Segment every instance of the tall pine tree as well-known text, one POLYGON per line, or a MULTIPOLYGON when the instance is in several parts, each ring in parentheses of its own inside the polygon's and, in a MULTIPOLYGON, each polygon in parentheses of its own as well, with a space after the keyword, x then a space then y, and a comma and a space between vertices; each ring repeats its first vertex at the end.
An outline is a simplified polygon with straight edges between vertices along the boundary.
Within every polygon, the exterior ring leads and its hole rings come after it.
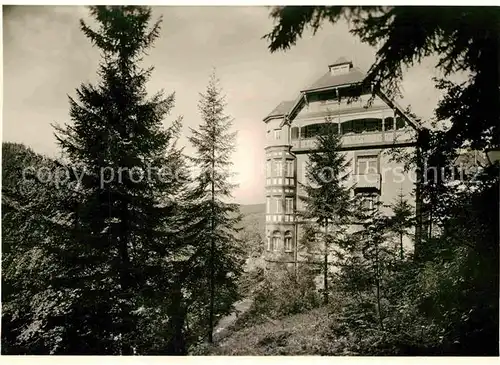
POLYGON ((229 132, 233 122, 224 110, 226 104, 214 71, 211 76, 205 93, 200 95, 199 109, 203 121, 198 130, 191 129, 192 135, 188 138, 196 150, 196 154, 191 160, 200 173, 195 177, 193 190, 190 195, 193 239, 198 250, 204 253, 197 260, 197 269, 192 272, 199 275, 197 279, 198 289, 193 295, 201 305, 206 305, 207 317, 207 336, 210 344, 213 340, 213 330, 218 316, 229 313, 232 305, 238 298, 237 280, 242 270, 243 252, 237 226, 241 219, 238 205, 230 202, 232 190, 237 186, 229 181, 233 177, 231 155, 235 148, 236 132, 229 132))
POLYGON ((95 85, 83 83, 77 91, 77 99, 70 98, 70 116, 73 123, 56 127, 58 141, 72 165, 84 175, 79 188, 81 196, 75 216, 75 238, 60 253, 71 270, 70 274, 57 282, 58 287, 71 289, 78 297, 67 318, 71 325, 64 335, 64 354, 118 354, 147 353, 152 347, 140 338, 153 330, 149 325, 144 328, 139 324, 154 322, 150 316, 156 315, 167 305, 171 288, 172 257, 177 245, 174 222, 176 209, 175 198, 182 185, 181 179, 172 179, 172 173, 183 166, 182 157, 175 144, 178 135, 179 119, 167 129, 163 129, 163 121, 174 105, 174 93, 164 98, 161 92, 149 98, 146 91, 146 83, 151 76, 152 68, 140 68, 139 62, 158 36, 161 19, 151 25, 151 8, 138 6, 92 6, 89 11, 97 24, 96 30, 81 20, 81 29, 102 55, 98 73, 100 79, 95 85))
POLYGON ((350 215, 349 211, 350 189, 347 184, 348 174, 346 157, 341 151, 341 136, 337 135, 338 126, 327 119, 323 127, 323 131, 317 138, 317 148, 309 156, 309 162, 306 168, 306 175, 308 183, 304 185, 306 196, 304 200, 306 207, 304 218, 311 220, 317 224, 323 238, 323 263, 322 268, 324 284, 324 304, 328 303, 328 286, 329 260, 331 246, 344 231, 350 215))

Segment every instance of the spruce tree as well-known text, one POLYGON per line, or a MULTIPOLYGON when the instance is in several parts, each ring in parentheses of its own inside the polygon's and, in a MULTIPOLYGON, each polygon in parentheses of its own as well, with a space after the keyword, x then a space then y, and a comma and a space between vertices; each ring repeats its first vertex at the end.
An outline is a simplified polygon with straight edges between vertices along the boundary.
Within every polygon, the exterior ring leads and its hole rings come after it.
POLYGON ((392 231, 397 234, 398 238, 399 247, 400 255, 400 259, 403 260, 404 256, 403 239, 406 234, 408 234, 408 230, 413 226, 412 218, 414 214, 414 210, 405 197, 401 190, 397 198, 396 202, 391 205, 393 215, 390 219, 390 223, 392 231))
POLYGON ((341 136, 337 135, 338 126, 327 119, 322 132, 317 138, 317 148, 309 156, 309 161, 306 168, 306 175, 308 182, 304 187, 306 194, 304 200, 306 207, 304 217, 316 223, 321 232, 323 239, 323 263, 322 268, 324 280, 324 302, 328 304, 328 276, 329 258, 331 246, 344 231, 350 215, 349 209, 350 189, 347 184, 348 174, 346 157, 341 151, 341 136))
POLYGON ((208 342, 213 342, 213 331, 217 316, 229 313, 232 305, 238 298, 237 280, 242 271, 243 255, 238 225, 241 220, 238 204, 230 203, 232 190, 237 186, 229 181, 233 177, 231 155, 235 148, 236 132, 231 132, 232 120, 224 111, 226 103, 214 71, 211 76, 205 93, 200 94, 199 110, 203 121, 197 130, 191 128, 192 135, 188 139, 196 149, 196 153, 192 160, 194 166, 199 172, 194 179, 194 185, 189 197, 191 204, 191 240, 196 247, 196 251, 200 252, 193 275, 199 275, 192 281, 198 285, 191 294, 204 309, 207 314, 206 323, 208 342))
POLYGON ((79 190, 80 196, 77 210, 74 214, 77 228, 72 242, 67 244, 60 254, 71 269, 69 274, 57 283, 59 287, 71 290, 77 298, 68 318, 71 331, 64 334, 65 353, 82 354, 118 354, 147 353, 152 347, 140 338, 148 335, 152 327, 142 327, 145 316, 151 324, 154 318, 168 303, 171 286, 172 258, 176 246, 174 219, 176 209, 175 198, 183 184, 181 180, 172 178, 172 173, 183 166, 182 156, 175 146, 179 124, 177 119, 165 130, 162 123, 174 105, 174 94, 164 97, 161 92, 149 98, 146 91, 146 83, 151 76, 152 68, 140 68, 139 62, 158 36, 161 19, 151 25, 151 8, 139 6, 91 6, 89 11, 97 24, 96 30, 81 20, 81 29, 102 55, 98 73, 100 80, 95 84, 82 84, 77 91, 77 99, 70 98, 70 115, 72 123, 56 127, 57 139, 72 166, 83 174, 79 190))

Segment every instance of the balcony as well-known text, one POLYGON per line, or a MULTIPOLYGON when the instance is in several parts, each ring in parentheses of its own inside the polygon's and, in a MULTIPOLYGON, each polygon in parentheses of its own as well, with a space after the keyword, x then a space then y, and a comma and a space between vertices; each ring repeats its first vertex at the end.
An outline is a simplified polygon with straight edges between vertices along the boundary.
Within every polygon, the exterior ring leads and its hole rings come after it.
MULTIPOLYGON (((342 145, 344 148, 380 146, 385 145, 392 145, 403 144, 415 141, 415 132, 411 129, 407 128, 393 131, 378 131, 374 132, 352 133, 347 134, 342 137, 342 145)), ((292 151, 294 152, 311 150, 316 148, 317 144, 316 138, 308 138, 306 139, 302 139, 292 140, 292 151)))
POLYGON ((381 175, 377 173, 372 173, 370 174, 358 174, 352 176, 352 182, 355 189, 370 190, 376 190, 381 191, 381 175))

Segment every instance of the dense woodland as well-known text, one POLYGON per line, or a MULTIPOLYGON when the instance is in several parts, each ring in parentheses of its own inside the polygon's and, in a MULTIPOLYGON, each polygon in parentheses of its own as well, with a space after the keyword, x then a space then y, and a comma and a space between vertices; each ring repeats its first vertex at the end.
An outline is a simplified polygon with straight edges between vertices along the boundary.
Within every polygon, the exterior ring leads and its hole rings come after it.
POLYGON ((307 174, 317 183, 306 186, 305 217, 312 222, 299 245, 306 252, 321 252, 321 262, 312 254, 293 271, 278 267, 267 273, 258 265, 248 265, 248 259, 258 259, 263 247, 260 223, 244 218, 231 198, 231 155, 235 147, 235 134, 216 75, 211 75, 198 103, 202 123, 190 132, 189 140, 197 153, 187 157, 178 143, 182 118, 172 118, 176 94, 148 96, 145 89, 154 69, 142 66, 142 58, 160 34, 161 19, 153 19, 151 8, 135 6, 89 7, 96 29, 81 21, 81 29, 102 55, 96 84, 81 84, 69 102, 70 124, 53 126, 63 158, 56 160, 39 155, 22 144, 2 143, 2 354, 184 355, 189 354, 289 355, 498 355, 499 164, 485 162, 456 185, 447 174, 434 174, 435 169, 453 165, 463 148, 484 152, 500 146, 498 130, 499 110, 498 67, 500 19, 498 9, 453 7, 438 10, 415 7, 275 7, 270 11, 276 26, 265 36, 271 52, 291 48, 307 29, 317 30, 323 23, 348 18, 354 35, 379 50, 366 79, 367 86, 386 90, 396 98, 403 68, 419 62, 423 57, 435 55, 444 77, 435 84, 445 94, 435 109, 435 122, 448 121, 446 128, 420 121, 417 152, 411 155, 399 150, 388 151, 393 158, 404 162, 407 169, 420 171, 414 193, 415 207, 402 195, 386 209, 361 210, 345 185, 340 136, 332 132, 317 137, 322 150, 312 155, 307 174), (251 306, 227 329, 225 337, 215 341, 213 332, 219 319, 233 312, 235 304, 243 298, 251 299, 251 306), (465 83, 452 83, 449 78, 459 71, 470 75, 465 83), (360 224, 360 231, 349 234, 345 228, 353 218, 360 224), (403 249, 402 236, 412 236, 414 250, 403 249), (334 172, 327 180, 320 175, 326 165, 334 172), (320 274, 325 280, 319 291, 313 280, 320 274))

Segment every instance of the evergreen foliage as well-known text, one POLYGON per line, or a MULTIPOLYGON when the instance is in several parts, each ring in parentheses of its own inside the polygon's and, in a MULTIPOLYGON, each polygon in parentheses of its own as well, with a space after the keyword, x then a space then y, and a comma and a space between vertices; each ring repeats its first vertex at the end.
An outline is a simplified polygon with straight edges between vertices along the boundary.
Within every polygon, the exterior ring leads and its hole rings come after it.
POLYGON ((236 132, 231 132, 232 120, 225 112, 225 100, 214 70, 211 76, 205 93, 200 95, 199 109, 203 121, 198 130, 192 129, 189 140, 196 149, 196 155, 190 159, 200 172, 194 177, 192 189, 187 193, 188 206, 186 216, 191 223, 189 240, 201 254, 196 259, 195 268, 191 273, 196 284, 190 295, 201 308, 206 308, 207 318, 199 317, 201 327, 205 324, 208 342, 213 342, 213 331, 216 319, 230 312, 232 306, 239 298, 237 279, 242 271, 244 249, 239 234, 241 229, 237 228, 241 218, 238 205, 228 202, 236 185, 230 182, 233 175, 230 169, 232 165, 231 155, 235 148, 236 132))
POLYGON ((304 219, 314 222, 316 226, 314 241, 317 241, 316 237, 322 236, 323 246, 320 250, 323 257, 322 271, 324 284, 323 292, 325 305, 328 303, 328 295, 329 257, 338 237, 343 234, 350 217, 349 203, 350 199, 350 189, 347 185, 348 171, 345 155, 341 151, 341 138, 336 132, 337 125, 327 120, 323 135, 317 136, 317 149, 310 153, 306 171, 307 184, 302 184, 306 195, 301 198, 305 204, 305 211, 302 215, 304 219))
MULTIPOLYGON (((465 147, 481 154, 488 149, 500 146, 498 126, 499 104, 498 40, 499 8, 447 7, 440 8, 387 6, 364 7, 278 6, 270 12, 276 23, 272 31, 266 35, 271 52, 292 47, 308 28, 315 32, 325 22, 337 23, 344 15, 352 26, 351 32, 367 44, 378 47, 375 62, 370 69, 364 82, 375 91, 382 89, 392 97, 398 96, 403 66, 412 66, 423 58, 435 55, 438 59, 436 67, 445 77, 436 81, 436 88, 445 91, 435 111, 436 122, 449 121, 450 125, 441 129, 430 128, 418 123, 417 152, 411 155, 396 155, 410 169, 417 169, 416 204, 415 220, 411 218, 407 206, 402 200, 395 206, 396 216, 383 218, 384 224, 368 231, 371 250, 380 253, 380 244, 391 231, 401 236, 407 224, 416 226, 414 260, 404 255, 383 278, 380 264, 377 275, 381 282, 388 310, 381 320, 370 319, 370 328, 376 328, 375 332, 367 330, 366 321, 358 319, 373 312, 373 306, 366 308, 347 305, 352 310, 348 317, 354 319, 344 330, 350 333, 346 346, 347 352, 359 354, 422 354, 498 355, 498 166, 484 164, 474 171, 466 171, 466 180, 452 181, 457 168, 451 168, 465 147), (457 83, 450 80, 459 71, 469 76, 467 82, 457 83)), ((351 278, 361 285, 367 282, 366 269, 360 265, 350 270, 351 278)), ((350 299, 354 303, 358 300, 354 292, 350 299)))

